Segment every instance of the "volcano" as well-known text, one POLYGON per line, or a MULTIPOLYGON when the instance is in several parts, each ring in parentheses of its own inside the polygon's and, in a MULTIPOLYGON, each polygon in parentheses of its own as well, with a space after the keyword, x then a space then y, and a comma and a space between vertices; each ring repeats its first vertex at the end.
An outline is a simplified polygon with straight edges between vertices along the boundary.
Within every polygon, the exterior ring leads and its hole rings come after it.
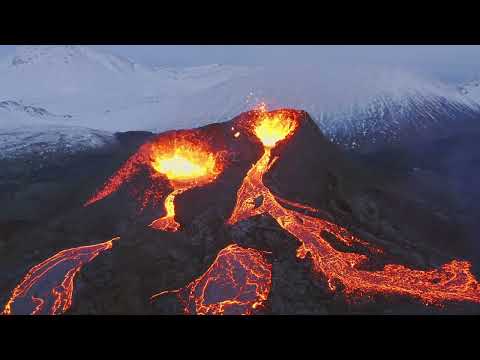
MULTIPOLYGON (((306 112, 290 109, 267 111, 264 106, 228 121, 195 129, 174 131, 146 137, 144 143, 125 152, 125 159, 111 173, 95 180, 97 188, 61 220, 78 222, 77 229, 107 219, 115 219, 102 225, 102 234, 110 232, 119 236, 120 240, 108 243, 108 254, 96 254, 76 275, 76 285, 64 313, 77 314, 211 314, 360 313, 463 312, 478 311, 480 288, 477 271, 462 253, 461 236, 454 225, 440 219, 422 209, 402 203, 401 199, 383 190, 373 175, 351 160, 342 149, 328 140, 306 112)), ((21 297, 14 290, 6 309, 15 309, 15 301, 21 297)), ((40 306, 38 297, 30 297, 32 313, 40 306)))

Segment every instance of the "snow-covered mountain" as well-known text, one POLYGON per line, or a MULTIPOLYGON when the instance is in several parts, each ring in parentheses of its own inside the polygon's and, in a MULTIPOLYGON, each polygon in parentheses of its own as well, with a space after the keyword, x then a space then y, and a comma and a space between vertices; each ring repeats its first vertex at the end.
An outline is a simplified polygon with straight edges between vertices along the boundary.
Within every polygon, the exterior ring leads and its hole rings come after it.
POLYGON ((72 115, 68 125, 87 126, 109 131, 117 131, 137 129, 145 129, 168 123, 167 127, 173 125, 172 115, 175 107, 182 106, 179 99, 227 80, 248 70, 243 67, 218 65, 194 67, 181 69, 167 68, 150 68, 119 57, 101 52, 86 46, 19 46, 14 54, 4 59, 0 64, 0 100, 11 100, 32 106, 45 108, 54 113, 72 115))
POLYGON ((61 125, 62 122, 67 123, 71 115, 60 115, 54 114, 43 108, 23 105, 14 101, 1 101, 0 106, 0 160, 21 156, 29 156, 34 155, 39 158, 44 158, 54 153, 69 154, 98 148, 113 143, 115 139, 113 133, 83 127, 67 125, 61 125))
POLYGON ((162 83, 168 82, 170 75, 165 72, 155 72, 151 69, 119 57, 97 51, 85 46, 19 46, 15 53, 5 59, 0 65, 0 99, 9 99, 47 108, 56 113, 72 113, 72 115, 82 115, 86 112, 105 110, 108 106, 136 102, 147 96, 162 94, 162 83))
POLYGON ((89 141, 98 135, 90 129, 98 129, 103 137, 113 136, 106 134, 118 131, 149 129, 158 127, 169 128, 175 127, 175 109, 183 103, 179 99, 187 95, 227 80, 236 74, 246 70, 245 68, 216 65, 182 69, 168 68, 150 68, 120 57, 98 51, 88 46, 18 46, 15 53, 0 61, 0 139, 2 155, 18 153, 19 149, 36 149, 35 142, 49 142, 49 148, 54 148, 56 142, 60 148, 66 138, 73 142, 70 149, 81 149, 80 142, 85 141, 86 148, 102 145, 103 141, 89 141), (13 146, 14 141, 29 141, 33 143, 13 146), (74 137, 68 137, 69 126, 74 137), (49 131, 53 136, 46 136, 49 131))
POLYGON ((34 106, 24 105, 18 102, 14 101, 10 101, 0 101, 0 109, 8 111, 12 113, 27 115, 32 117, 43 118, 57 118, 68 119, 73 116, 67 114, 65 115, 58 115, 50 113, 49 111, 43 108, 34 106))
POLYGON ((203 92, 194 94, 183 101, 189 106, 179 111, 176 118, 180 124, 187 125, 191 120, 192 113, 198 120, 196 125, 201 124, 207 119, 226 120, 262 101, 268 104, 271 109, 283 107, 293 107, 307 110, 317 122, 322 130, 334 141, 348 148, 367 147, 371 148, 383 143, 394 143, 403 139, 412 139, 419 136, 436 134, 440 131, 454 131, 468 124, 480 124, 480 104, 458 93, 455 88, 415 75, 404 70, 374 67, 352 67, 325 65, 320 64, 307 67, 283 67, 258 69, 247 74, 212 87, 203 92))
POLYGON ((114 136, 110 133, 87 128, 72 126, 44 125, 39 126, 32 126, 7 130, 0 129, 0 160, 5 159, 14 158, 20 156, 34 156, 41 159, 46 158, 52 154, 71 154, 96 149, 115 142, 114 136))
POLYGON ((466 83, 459 86, 458 89, 461 94, 468 98, 472 100, 480 103, 480 77, 478 77, 466 83))
POLYGON ((241 112, 250 109, 260 102, 266 102, 269 108, 293 107, 307 110, 327 135, 334 141, 348 148, 364 148, 460 129, 480 122, 480 96, 467 96, 457 89, 402 70, 376 67, 356 66, 340 66, 324 63, 307 66, 256 67, 213 65, 184 68, 150 67, 85 46, 20 46, 15 53, 0 62, 0 129, 35 127, 42 125, 96 129, 109 132, 136 130, 164 131, 175 128, 189 128, 229 119, 241 112))
POLYGON ((85 46, 63 45, 65 46, 46 45, 48 46, 19 46, 12 58, 11 63, 11 67, 24 68, 38 64, 48 64, 53 67, 58 68, 62 66, 101 66, 114 72, 125 73, 141 70, 144 67, 127 59, 107 54, 101 54, 85 46))
POLYGON ((93 109, 99 104, 118 106, 145 101, 152 98, 172 97, 202 89, 227 80, 236 74, 245 72, 248 68, 237 66, 212 65, 184 68, 172 68, 165 67, 151 68, 120 57, 102 52, 87 46, 73 46, 18 46, 15 53, 5 58, 0 64, 0 98, 19 99, 34 105, 40 103, 53 110, 63 105, 59 103, 66 101, 65 107, 73 113, 77 110, 85 110, 84 104, 93 109), (79 101, 83 106, 78 106, 79 101))
POLYGON ((227 81, 235 77, 247 74, 251 72, 253 68, 245 66, 235 66, 231 65, 229 66, 218 64, 207 65, 179 68, 165 67, 157 68, 158 71, 165 71, 170 72, 173 78, 181 81, 186 85, 195 87, 195 89, 203 89, 222 82, 227 81))

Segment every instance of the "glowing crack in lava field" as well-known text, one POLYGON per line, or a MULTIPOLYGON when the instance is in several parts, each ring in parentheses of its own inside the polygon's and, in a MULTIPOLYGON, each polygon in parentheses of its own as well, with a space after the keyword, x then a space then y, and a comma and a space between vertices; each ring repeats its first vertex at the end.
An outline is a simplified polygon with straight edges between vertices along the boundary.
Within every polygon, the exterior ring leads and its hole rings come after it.
POLYGON ((190 130, 161 137, 155 141, 144 145, 117 171, 95 195, 86 202, 85 207, 108 196, 119 189, 122 185, 139 173, 142 168, 147 169, 152 186, 141 193, 139 198, 142 208, 152 201, 156 202, 164 196, 165 188, 158 188, 157 184, 160 177, 167 179, 172 191, 164 198, 165 215, 151 223, 150 227, 158 230, 174 232, 179 230, 180 225, 175 219, 175 208, 174 203, 176 196, 190 189, 207 184, 215 180, 222 171, 224 165, 223 152, 219 151, 214 152, 210 149, 208 141, 202 140, 200 132, 190 130))
POLYGON ((186 314, 209 315, 253 315, 262 309, 271 289, 271 266, 260 251, 254 249, 246 248, 233 244, 221 250, 213 263, 205 273, 182 289, 162 292, 151 297, 151 300, 169 293, 175 293, 182 303, 186 314))
MULTIPOLYGON (((367 260, 367 256, 355 253, 347 253, 336 250, 323 236, 323 232, 329 233, 348 246, 355 242, 365 245, 366 243, 353 236, 345 229, 327 221, 284 208, 279 202, 286 202, 291 206, 305 209, 302 205, 283 200, 273 195, 263 182, 263 177, 278 158, 271 159, 271 151, 279 141, 288 141, 300 124, 299 113, 292 110, 282 110, 271 112, 260 109, 252 126, 252 131, 264 145, 264 153, 248 172, 237 194, 236 205, 227 223, 231 225, 256 215, 265 214, 272 216, 281 227, 299 240, 301 244, 297 251, 297 257, 302 259, 310 255, 313 262, 313 270, 326 276, 330 289, 334 291, 338 282, 342 284, 345 294, 358 296, 376 293, 405 295, 420 299, 426 304, 440 304, 446 301, 467 301, 480 303, 480 285, 470 271, 471 265, 465 261, 453 261, 444 265, 438 269, 427 271, 413 270, 401 265, 387 265, 380 271, 365 271, 358 268, 367 260)), ((382 251, 371 246, 370 253, 378 253, 382 251)))
POLYGON ((71 307, 75 278, 85 264, 90 262, 103 252, 112 248, 114 241, 120 238, 116 237, 101 244, 85 246, 64 250, 51 257, 30 269, 20 284, 15 288, 2 313, 3 315, 22 314, 39 315, 43 314, 54 315, 64 314, 71 307))

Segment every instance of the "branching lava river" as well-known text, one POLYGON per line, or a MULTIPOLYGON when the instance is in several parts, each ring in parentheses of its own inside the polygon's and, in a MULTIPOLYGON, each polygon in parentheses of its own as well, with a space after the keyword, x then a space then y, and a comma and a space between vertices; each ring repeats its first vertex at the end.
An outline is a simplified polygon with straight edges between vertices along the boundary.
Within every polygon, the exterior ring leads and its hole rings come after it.
MULTIPOLYGON (((267 111, 263 106, 237 128, 232 128, 235 139, 244 131, 250 140, 263 144, 263 154, 247 173, 238 189, 235 206, 226 223, 232 225, 258 215, 269 215, 287 232, 294 236, 300 244, 295 255, 300 259, 311 258, 313 272, 324 275, 331 291, 342 291, 350 298, 376 294, 409 296, 427 304, 440 305, 448 301, 480 303, 480 285, 473 275, 470 262, 454 260, 436 269, 424 271, 393 264, 386 265, 380 270, 364 270, 361 266, 372 256, 382 254, 383 250, 358 238, 341 226, 317 217, 318 210, 274 195, 263 182, 264 176, 279 158, 272 156, 272 151, 282 142, 289 141, 302 124, 301 112, 290 110, 267 111), (331 235, 348 247, 358 246, 368 250, 368 255, 339 251, 330 244, 325 234, 331 235)), ((149 204, 158 205, 163 198, 165 215, 153 221, 149 226, 160 231, 177 232, 181 226, 175 219, 175 198, 185 191, 212 183, 225 170, 227 161, 224 151, 212 146, 213 141, 205 138, 206 134, 196 130, 166 133, 143 146, 83 205, 88 206, 111 195, 139 174, 147 174, 148 185, 139 192, 141 208, 149 204)), ((220 251, 215 260, 205 273, 181 289, 161 292, 151 297, 151 301, 167 293, 174 293, 182 303, 186 314, 209 314, 213 315, 234 314, 253 315, 264 309, 272 286, 272 266, 261 251, 232 244, 220 251)), ((75 277, 83 266, 104 251, 111 249, 117 237, 103 243, 64 250, 30 269, 21 282, 13 291, 2 314, 63 314, 71 307, 75 277)))
MULTIPOLYGON (((380 271, 367 271, 359 269, 359 265, 367 260, 367 256, 355 253, 346 253, 334 249, 321 233, 328 232, 347 245, 351 245, 355 242, 365 245, 366 243, 353 236, 345 229, 327 221, 304 214, 298 211, 287 209, 280 205, 281 199, 276 198, 263 183, 263 177, 277 159, 271 159, 271 150, 279 142, 292 136, 299 123, 298 114, 293 111, 282 110, 273 112, 260 111, 253 127, 253 132, 265 146, 263 155, 247 174, 237 194, 236 205, 227 223, 233 224, 259 214, 267 214, 273 217, 280 226, 299 240, 302 244, 297 250, 297 257, 302 259, 310 255, 313 262, 313 271, 325 274, 331 291, 335 290, 338 282, 342 284, 347 295, 359 295, 376 293, 408 295, 419 299, 427 304, 437 304, 447 301, 463 301, 480 302, 480 287, 470 270, 470 264, 465 261, 452 261, 438 269, 427 271, 413 270, 401 265, 387 265, 380 271)), ((289 205, 305 208, 299 204, 289 202, 289 205)), ((373 253, 378 252, 377 248, 370 248, 373 253)))

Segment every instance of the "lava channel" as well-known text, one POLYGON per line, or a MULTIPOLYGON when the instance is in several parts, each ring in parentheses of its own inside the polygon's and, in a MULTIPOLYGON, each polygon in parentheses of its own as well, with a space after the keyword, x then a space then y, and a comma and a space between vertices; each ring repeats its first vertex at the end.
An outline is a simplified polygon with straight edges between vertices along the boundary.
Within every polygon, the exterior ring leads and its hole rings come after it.
POLYGON ((85 203, 85 206, 91 205, 115 192, 125 183, 131 180, 144 169, 147 170, 151 186, 141 193, 139 199, 142 209, 151 202, 156 202, 164 196, 165 215, 151 223, 150 227, 158 230, 174 232, 179 230, 180 225, 175 219, 175 209, 174 202, 176 197, 182 193, 193 188, 205 185, 214 181, 222 173, 225 162, 225 151, 213 151, 208 141, 203 139, 199 131, 190 130, 162 136, 155 141, 144 145, 111 177, 107 181, 101 189, 85 203), (166 195, 164 189, 158 189, 159 177, 167 180, 172 190, 166 195))
MULTIPOLYGON (((263 183, 263 176, 278 158, 271 159, 271 150, 279 141, 288 140, 297 127, 299 120, 296 112, 283 110, 275 112, 261 111, 252 123, 253 132, 264 145, 264 154, 247 174, 237 193, 236 205, 227 223, 231 225, 256 215, 265 214, 272 216, 281 227, 299 240, 301 244, 297 251, 297 257, 303 259, 309 254, 313 262, 313 271, 324 274, 332 291, 336 289, 338 283, 343 284, 343 290, 347 296, 359 296, 377 293, 406 295, 419 299, 426 304, 441 304, 447 301, 467 301, 480 303, 480 285, 471 272, 470 262, 454 260, 437 269, 427 271, 413 270, 401 265, 387 265, 380 271, 359 270, 359 266, 368 259, 366 255, 341 252, 332 247, 322 234, 326 232, 334 236, 348 246, 358 243, 364 247, 367 243, 353 236, 348 230, 327 221, 304 214, 298 211, 287 209, 280 205, 283 199, 276 198, 263 183)), ((378 253, 380 249, 371 246, 370 253, 378 253)), ((298 204, 288 202, 291 207, 306 208, 298 204)))
POLYGON ((234 244, 221 250, 213 263, 203 275, 182 289, 162 292, 151 297, 151 300, 169 293, 175 293, 183 305, 185 314, 210 315, 253 315, 258 313, 264 306, 271 289, 272 266, 265 258, 263 253, 254 249, 241 247, 234 244))
POLYGON ((15 315, 19 314, 28 315, 59 315, 64 313, 71 307, 75 278, 85 264, 91 261, 103 252, 112 248, 114 241, 120 238, 116 237, 101 244, 85 246, 64 250, 51 257, 30 269, 23 279, 21 283, 15 287, 10 298, 4 308, 2 315, 15 315))

